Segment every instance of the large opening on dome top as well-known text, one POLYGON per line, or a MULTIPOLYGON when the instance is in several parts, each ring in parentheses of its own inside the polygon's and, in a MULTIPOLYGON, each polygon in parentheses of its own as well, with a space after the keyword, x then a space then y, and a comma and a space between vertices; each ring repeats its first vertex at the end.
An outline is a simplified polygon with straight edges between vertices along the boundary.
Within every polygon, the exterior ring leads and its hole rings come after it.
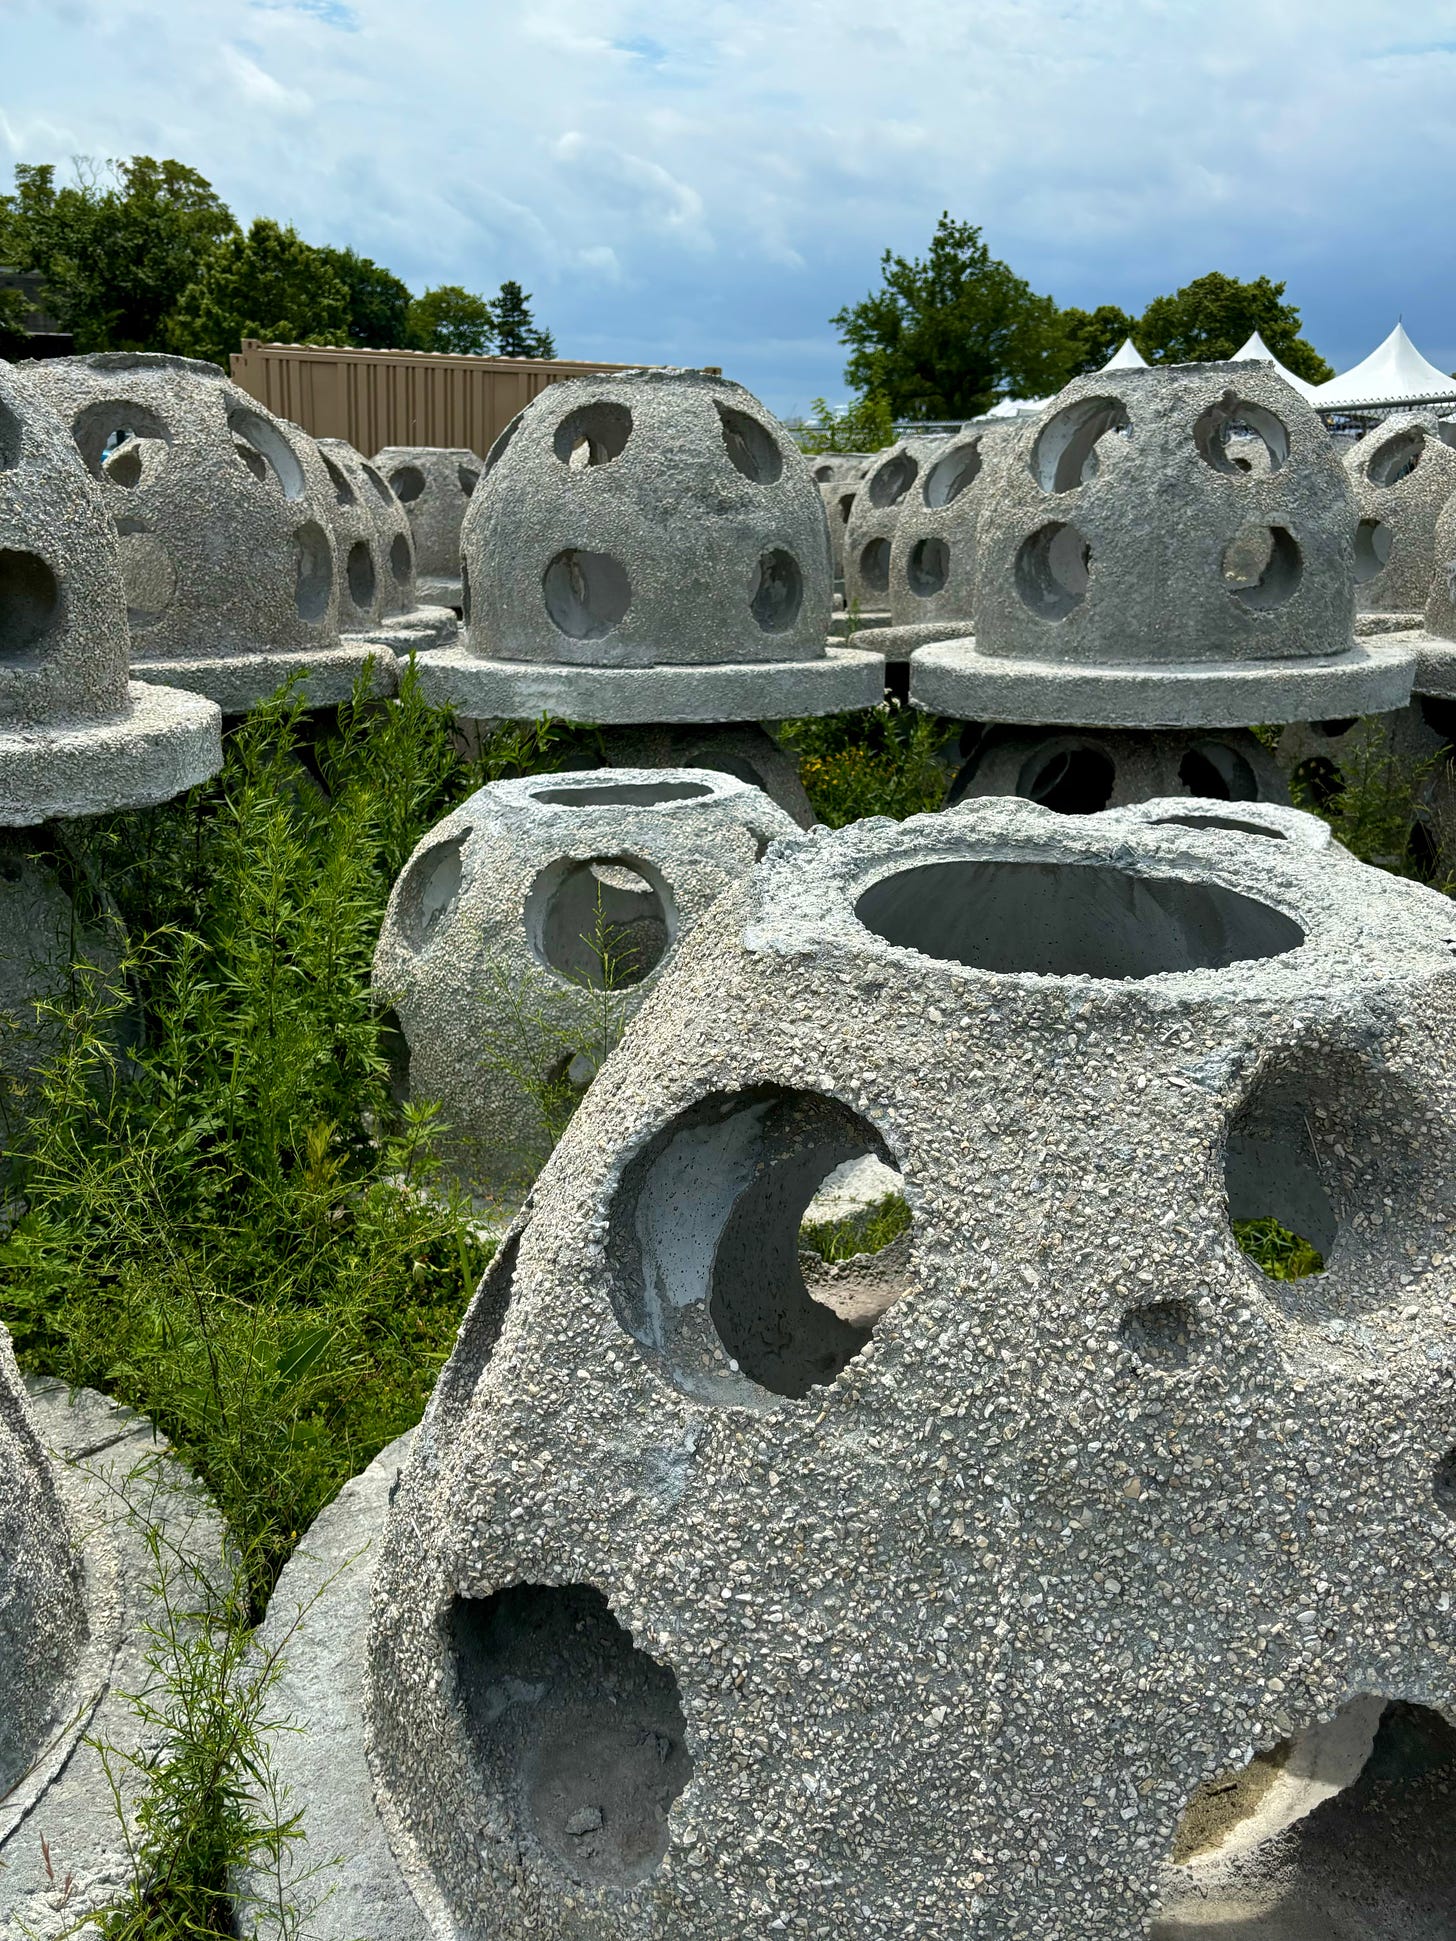
POLYGON ((713 793, 712 785, 704 783, 663 781, 659 782, 597 782, 532 789, 533 800, 547 805, 581 809, 595 807, 650 807, 707 797, 713 793))
POLYGON ((937 862, 900 870, 871 886, 857 901, 855 915, 866 928, 893 945, 986 971, 1116 979, 1136 979, 1272 957, 1297 948, 1304 941, 1301 928, 1284 913, 1216 883, 1134 873, 1106 864, 975 859, 937 862))

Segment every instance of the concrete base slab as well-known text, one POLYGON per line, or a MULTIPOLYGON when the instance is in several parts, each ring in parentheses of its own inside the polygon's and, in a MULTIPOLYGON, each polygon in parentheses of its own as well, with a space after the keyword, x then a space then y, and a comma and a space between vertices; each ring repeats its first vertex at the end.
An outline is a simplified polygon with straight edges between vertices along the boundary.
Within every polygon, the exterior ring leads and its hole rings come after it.
POLYGON ((398 664, 390 648, 369 640, 321 653, 241 653, 233 657, 135 663, 132 672, 142 678, 186 690, 215 702, 226 716, 239 715, 269 699, 290 676, 301 675, 300 692, 311 707, 336 705, 349 699, 360 676, 371 669, 370 693, 378 697, 392 696, 398 689, 398 664))
POLYGON ((875 630, 873 636, 874 651, 883 654, 888 663, 907 663, 916 650, 924 646, 945 642, 951 639, 973 637, 974 629, 972 622, 941 621, 886 625, 875 630))
POLYGON ((0 1803, 0 1933, 29 1941, 54 1941, 77 1932, 84 1916, 110 1904, 131 1875, 127 1837, 114 1801, 111 1779, 117 1780, 129 1816, 140 1791, 129 1759, 153 1748, 126 1695, 156 1683, 146 1660, 163 1617, 147 1531, 157 1532, 164 1562, 222 1577, 224 1532, 210 1501, 145 1418, 91 1390, 71 1392, 60 1382, 33 1378, 26 1383, 35 1422, 53 1459, 79 1538, 85 1569, 88 1643, 60 1707, 64 1722, 43 1757, 0 1803), (97 1745, 111 1750, 110 1779, 97 1745))
POLYGON ((457 611, 461 608, 463 597, 462 579, 458 573, 454 575, 417 575, 415 584, 422 602, 442 605, 457 611))
POLYGON ((84 817, 122 808, 149 806, 169 799, 211 776, 222 764, 220 708, 186 689, 185 681, 158 687, 135 680, 129 683, 127 712, 104 721, 5 729, 0 732, 0 826, 30 826, 56 818, 84 817))
MULTIPOLYGON (((1043 662, 982 654, 971 637, 918 648, 911 661, 911 700, 922 709, 966 719, 1038 725, 1165 728, 1232 726, 1385 712, 1405 705, 1416 677, 1415 654, 1406 635, 1354 643, 1344 652, 1326 657, 1278 662, 1215 662, 1160 665, 1083 664, 1043 662)), ((1452 692, 1456 692, 1456 643, 1448 643, 1452 653, 1452 692)))
POLYGON ((1422 612, 1380 611, 1358 612, 1355 619, 1355 633, 1358 638, 1378 637, 1390 634, 1420 631, 1424 625, 1422 612))
POLYGON ((416 657, 425 696, 432 704, 449 704, 467 716, 531 720, 542 716, 607 725, 704 723, 788 718, 854 711, 879 704, 884 688, 884 657, 861 647, 831 647, 823 660, 755 664, 655 665, 628 669, 490 660, 459 648, 424 652, 416 657))

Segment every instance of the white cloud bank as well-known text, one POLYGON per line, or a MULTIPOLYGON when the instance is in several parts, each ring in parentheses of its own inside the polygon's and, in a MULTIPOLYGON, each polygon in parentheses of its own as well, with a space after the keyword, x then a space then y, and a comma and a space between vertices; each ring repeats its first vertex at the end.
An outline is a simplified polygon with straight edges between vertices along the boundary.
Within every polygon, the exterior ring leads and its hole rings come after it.
POLYGON ((180 157, 205 173, 241 216, 276 214, 314 240, 353 244, 419 286, 444 279, 483 289, 519 277, 566 354, 722 364, 782 410, 843 389, 830 312, 874 284, 881 248, 922 249, 942 207, 982 224, 992 248, 1059 301, 1133 306, 1209 268, 1286 277, 1316 342, 1340 366, 1365 354, 1401 311, 1417 343, 1446 369, 1456 365, 1456 278, 1449 210, 1456 146, 1456 4, 1415 4, 1396 11, 1340 0, 860 0, 542 0, 520 9, 444 0, 0 0, 0 162, 142 152, 180 157))

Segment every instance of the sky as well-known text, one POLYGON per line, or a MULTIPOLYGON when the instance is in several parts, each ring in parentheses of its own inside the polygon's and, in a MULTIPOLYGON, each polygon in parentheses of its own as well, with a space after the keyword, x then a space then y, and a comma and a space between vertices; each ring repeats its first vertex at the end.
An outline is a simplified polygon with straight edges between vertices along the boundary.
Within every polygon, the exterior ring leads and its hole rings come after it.
POLYGON ((309 241, 352 247, 393 269, 415 290, 446 281, 491 294, 506 277, 522 281, 563 357, 721 366, 783 416, 847 396, 833 312, 876 286, 882 250, 923 254, 942 208, 981 226, 991 250, 1059 303, 1131 309, 1209 270, 1285 280, 1313 344, 1341 371, 1370 351, 1400 316, 1421 350, 1445 370, 1456 366, 1456 5, 1368 0, 654 0, 0 0, 0 184, 15 161, 68 163, 74 155, 176 157, 203 172, 242 221, 261 214, 293 223, 309 241))

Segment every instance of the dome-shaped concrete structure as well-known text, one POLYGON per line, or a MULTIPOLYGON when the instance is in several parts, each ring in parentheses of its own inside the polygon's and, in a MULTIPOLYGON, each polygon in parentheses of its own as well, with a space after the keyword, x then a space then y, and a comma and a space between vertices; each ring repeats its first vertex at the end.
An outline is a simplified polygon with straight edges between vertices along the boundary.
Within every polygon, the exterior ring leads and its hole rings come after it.
POLYGON ((460 529, 483 468, 483 460, 469 448, 385 447, 372 460, 403 505, 413 533, 416 571, 422 601, 456 609, 462 604, 460 529))
POLYGON ((865 469, 854 498, 844 534, 844 579, 846 607, 862 614, 889 613, 891 606, 891 551, 899 520, 917 486, 923 491, 924 477, 946 440, 938 436, 906 438, 876 454, 865 469))
POLYGON ((874 634, 874 645, 890 661, 906 660, 922 644, 972 634, 978 557, 977 532, 982 509, 996 498, 997 459, 1008 444, 1009 427, 1003 424, 971 426, 944 441, 928 459, 898 504, 890 551, 889 582, 890 625, 874 634))
POLYGON ((1439 518, 1456 493, 1456 422, 1429 412, 1399 413, 1373 428, 1343 455, 1354 493, 1358 518, 1355 551, 1356 601, 1362 610, 1419 628, 1436 569, 1435 533, 1439 518))
POLYGON ((455 614, 446 606, 419 603, 412 529, 404 506, 381 472, 344 439, 323 438, 316 441, 333 491, 331 523, 338 590, 340 632, 350 640, 372 640, 405 655, 412 645, 446 644, 456 636, 455 614))

